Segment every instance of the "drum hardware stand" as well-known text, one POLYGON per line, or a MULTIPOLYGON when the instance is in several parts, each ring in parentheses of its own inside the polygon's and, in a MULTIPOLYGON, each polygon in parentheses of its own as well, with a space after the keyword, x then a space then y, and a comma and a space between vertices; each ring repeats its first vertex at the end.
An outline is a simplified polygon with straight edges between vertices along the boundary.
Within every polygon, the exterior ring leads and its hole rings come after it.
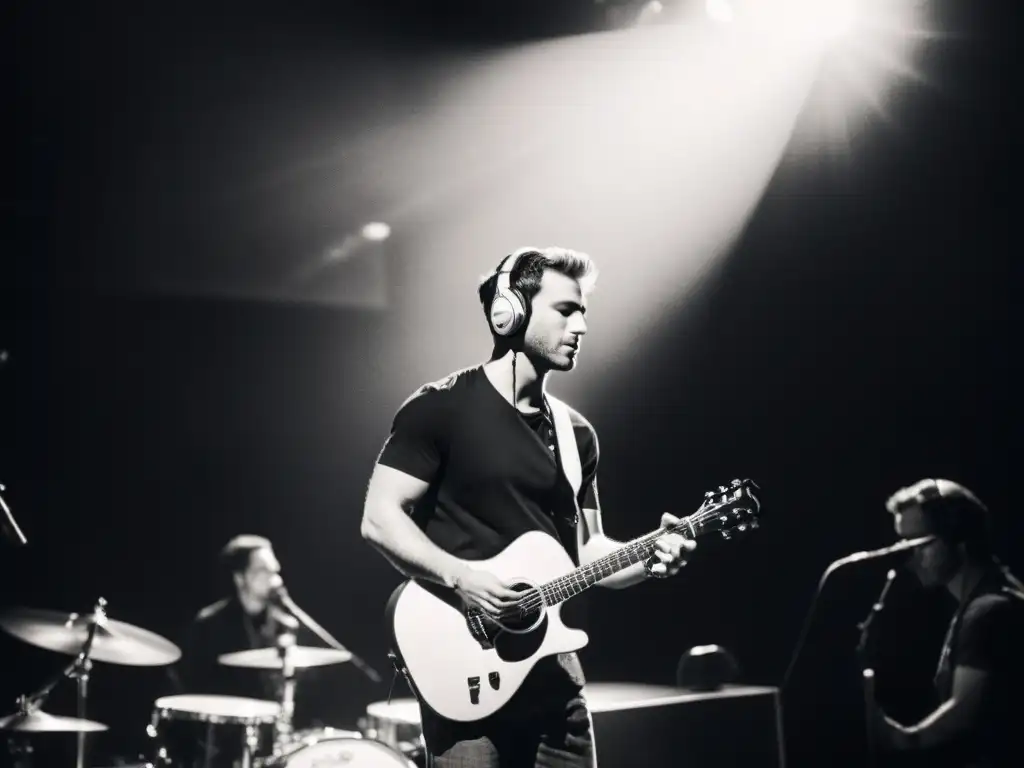
POLYGON ((278 635, 277 640, 277 649, 282 664, 281 668, 283 680, 281 699, 281 711, 275 723, 273 753, 274 757, 281 757, 290 744, 293 730, 294 701, 296 682, 296 671, 291 656, 291 651, 296 643, 296 636, 291 632, 285 632, 278 635))
MULTIPOLYGON (((106 624, 106 599, 99 597, 90 620, 88 634, 79 653, 71 663, 39 690, 31 695, 19 697, 18 701, 20 713, 28 714, 42 706, 46 699, 55 687, 65 678, 77 680, 77 718, 85 719, 88 694, 88 683, 92 665, 90 654, 97 629, 106 624)), ((78 731, 77 736, 76 759, 76 768, 84 768, 86 732, 78 731)), ((78 618, 78 614, 71 614, 71 622, 78 618)))
POLYGON ((874 724, 877 707, 875 692, 875 675, 871 659, 869 633, 872 622, 883 609, 887 594, 896 576, 896 570, 890 569, 887 574, 885 583, 877 600, 872 606, 868 616, 858 624, 860 635, 856 650, 861 666, 864 701, 865 730, 867 753, 867 759, 865 765, 869 768, 874 768, 877 764, 877 748, 874 724))

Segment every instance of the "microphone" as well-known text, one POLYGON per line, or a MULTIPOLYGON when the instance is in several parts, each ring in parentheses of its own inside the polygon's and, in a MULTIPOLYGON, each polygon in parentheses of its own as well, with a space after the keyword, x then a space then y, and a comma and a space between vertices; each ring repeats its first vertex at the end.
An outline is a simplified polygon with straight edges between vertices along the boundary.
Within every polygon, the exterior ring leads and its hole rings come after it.
POLYGON ((363 660, 346 648, 293 601, 282 581, 278 581, 271 589, 271 596, 274 602, 322 640, 329 647, 351 654, 351 662, 372 680, 376 682, 382 682, 379 674, 363 660))
POLYGON ((853 563, 885 556, 925 545, 935 540, 934 536, 929 535, 912 539, 904 539, 891 546, 874 550, 858 552, 839 559, 832 563, 830 569, 853 563))
POLYGON ((283 583, 282 583, 271 588, 270 596, 275 605, 289 614, 297 618, 301 611, 291 598, 283 583))
MULTIPOLYGON (((881 557, 922 546, 934 540, 934 535, 902 540, 893 545, 879 549, 854 553, 832 562, 825 570, 820 578, 798 639, 779 688, 785 690, 789 682, 797 660, 809 632, 816 605, 828 578, 840 567, 854 563, 881 557)), ((882 592, 875 604, 879 611, 882 607, 889 588, 896 574, 890 569, 882 592)))

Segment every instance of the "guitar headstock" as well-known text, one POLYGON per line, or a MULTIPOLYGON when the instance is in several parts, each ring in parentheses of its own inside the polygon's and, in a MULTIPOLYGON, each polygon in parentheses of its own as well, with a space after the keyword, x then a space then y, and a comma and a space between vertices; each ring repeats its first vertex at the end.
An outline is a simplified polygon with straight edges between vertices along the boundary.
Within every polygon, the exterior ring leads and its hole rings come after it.
POLYGON ((704 502, 699 510, 688 519, 697 533, 719 532, 724 539, 729 539, 736 533, 744 533, 758 527, 761 510, 761 505, 757 495, 760 490, 755 481, 734 479, 728 486, 719 486, 717 490, 706 492, 704 502))

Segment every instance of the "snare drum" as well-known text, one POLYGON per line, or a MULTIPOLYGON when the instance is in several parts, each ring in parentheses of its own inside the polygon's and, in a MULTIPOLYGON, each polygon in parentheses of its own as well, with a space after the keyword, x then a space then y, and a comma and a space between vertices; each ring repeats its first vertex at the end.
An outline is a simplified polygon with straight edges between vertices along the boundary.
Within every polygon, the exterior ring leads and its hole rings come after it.
POLYGON ((155 703, 148 734, 154 740, 153 761, 157 766, 172 766, 176 768, 249 768, 254 758, 272 752, 272 727, 282 710, 276 702, 229 696, 205 695, 175 695, 159 698, 155 703))
POLYGON ((301 746, 285 755, 278 761, 274 761, 272 765, 284 768, 415 768, 413 763, 384 744, 362 738, 349 736, 327 737, 314 743, 301 746))
POLYGON ((401 699, 373 702, 367 706, 366 717, 361 719, 360 724, 364 737, 384 743, 419 764, 425 763, 425 745, 422 730, 419 703, 414 699, 401 699))

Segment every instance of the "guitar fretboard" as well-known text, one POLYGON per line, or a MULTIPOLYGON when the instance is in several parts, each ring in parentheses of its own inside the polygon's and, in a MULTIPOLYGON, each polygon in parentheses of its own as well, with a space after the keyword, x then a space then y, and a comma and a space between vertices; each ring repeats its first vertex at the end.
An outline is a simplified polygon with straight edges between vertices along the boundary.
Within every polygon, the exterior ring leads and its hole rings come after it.
POLYGON ((682 533, 692 530, 692 521, 688 517, 669 529, 660 529, 630 542, 617 550, 544 585, 540 589, 545 603, 550 606, 556 605, 581 593, 603 579, 631 566, 646 560, 653 555, 656 541, 666 534, 672 532, 682 533))

